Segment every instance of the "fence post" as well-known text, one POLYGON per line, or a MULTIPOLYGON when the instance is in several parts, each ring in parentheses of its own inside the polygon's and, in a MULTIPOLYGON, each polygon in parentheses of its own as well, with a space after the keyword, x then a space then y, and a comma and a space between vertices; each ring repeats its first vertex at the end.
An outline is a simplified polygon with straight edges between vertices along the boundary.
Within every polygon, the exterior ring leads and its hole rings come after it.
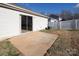
POLYGON ((59 27, 61 30, 61 21, 59 21, 59 27))
POLYGON ((75 28, 77 29, 77 20, 75 20, 75 25, 76 27, 75 28))

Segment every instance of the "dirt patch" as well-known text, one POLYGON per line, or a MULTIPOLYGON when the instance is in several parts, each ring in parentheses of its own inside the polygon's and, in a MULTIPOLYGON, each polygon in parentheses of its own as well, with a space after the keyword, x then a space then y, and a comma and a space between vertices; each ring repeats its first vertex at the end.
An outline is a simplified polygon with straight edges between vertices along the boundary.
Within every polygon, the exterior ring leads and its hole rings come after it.
POLYGON ((42 32, 45 32, 59 35, 59 37, 58 38, 50 48, 51 49, 48 49, 47 53, 44 55, 49 56, 79 56, 79 31, 77 30, 71 30, 73 31, 69 30, 68 31, 66 30, 45 30, 42 32))

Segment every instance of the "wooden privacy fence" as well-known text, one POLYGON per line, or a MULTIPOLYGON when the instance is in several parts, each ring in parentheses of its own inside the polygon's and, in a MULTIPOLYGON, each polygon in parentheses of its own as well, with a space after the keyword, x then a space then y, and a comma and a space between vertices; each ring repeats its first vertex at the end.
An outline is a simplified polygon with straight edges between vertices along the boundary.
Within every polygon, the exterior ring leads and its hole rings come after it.
POLYGON ((76 20, 72 20, 62 21, 50 22, 48 22, 48 27, 52 28, 53 29, 65 29, 70 30, 75 29, 79 29, 79 19, 74 19, 76 20))

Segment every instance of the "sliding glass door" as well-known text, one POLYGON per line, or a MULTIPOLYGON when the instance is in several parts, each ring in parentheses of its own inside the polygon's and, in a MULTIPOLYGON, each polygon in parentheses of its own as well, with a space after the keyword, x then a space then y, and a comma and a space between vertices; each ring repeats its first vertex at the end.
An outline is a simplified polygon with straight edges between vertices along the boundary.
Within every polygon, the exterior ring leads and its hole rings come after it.
POLYGON ((32 16, 29 16, 21 15, 21 29, 24 30, 32 31, 32 24, 33 26, 32 20, 32 16))

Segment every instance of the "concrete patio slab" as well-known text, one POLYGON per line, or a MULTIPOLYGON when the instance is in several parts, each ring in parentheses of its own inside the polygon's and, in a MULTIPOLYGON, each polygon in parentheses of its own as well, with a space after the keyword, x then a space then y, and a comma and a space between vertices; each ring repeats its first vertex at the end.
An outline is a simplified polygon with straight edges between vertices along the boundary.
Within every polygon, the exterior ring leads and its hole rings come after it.
POLYGON ((51 46, 57 38, 58 36, 54 34, 50 34, 42 32, 31 32, 27 33, 14 37, 9 40, 16 48, 26 56, 43 56, 46 52, 51 46))

